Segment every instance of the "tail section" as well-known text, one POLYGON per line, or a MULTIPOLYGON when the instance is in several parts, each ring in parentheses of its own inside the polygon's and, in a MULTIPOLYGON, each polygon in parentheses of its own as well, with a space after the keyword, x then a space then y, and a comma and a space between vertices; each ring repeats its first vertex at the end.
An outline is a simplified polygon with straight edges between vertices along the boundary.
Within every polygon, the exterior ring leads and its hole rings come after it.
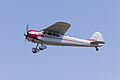
POLYGON ((101 46, 106 43, 104 42, 102 34, 100 32, 96 32, 92 35, 93 36, 86 40, 92 41, 90 43, 90 44, 99 45, 97 46, 101 46))
POLYGON ((104 41, 103 38, 102 34, 100 32, 96 32, 92 35, 93 36, 89 38, 97 41, 104 41))
POLYGON ((86 40, 92 41, 90 43, 90 44, 95 45, 96 51, 100 50, 96 47, 99 47, 104 46, 102 45, 106 43, 104 42, 102 34, 100 32, 96 32, 92 35, 93 36, 86 40))

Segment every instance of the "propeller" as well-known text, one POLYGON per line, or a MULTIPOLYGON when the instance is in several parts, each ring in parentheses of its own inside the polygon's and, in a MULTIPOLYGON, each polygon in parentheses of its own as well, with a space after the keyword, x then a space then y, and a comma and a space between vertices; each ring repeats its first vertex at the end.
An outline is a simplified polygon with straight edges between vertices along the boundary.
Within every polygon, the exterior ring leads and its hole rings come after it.
POLYGON ((29 24, 27 24, 26 31, 27 32, 29 28, 29 24))
POLYGON ((26 27, 26 32, 24 33, 25 37, 25 42, 26 44, 26 40, 28 36, 29 24, 27 24, 26 27))

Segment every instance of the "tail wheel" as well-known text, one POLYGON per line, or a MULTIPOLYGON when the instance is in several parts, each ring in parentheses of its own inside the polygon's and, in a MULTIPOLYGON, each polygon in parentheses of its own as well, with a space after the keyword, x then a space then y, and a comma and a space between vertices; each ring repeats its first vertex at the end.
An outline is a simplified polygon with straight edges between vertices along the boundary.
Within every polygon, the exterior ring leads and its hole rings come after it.
POLYGON ((95 47, 97 52, 98 51, 99 51, 98 47, 95 47))

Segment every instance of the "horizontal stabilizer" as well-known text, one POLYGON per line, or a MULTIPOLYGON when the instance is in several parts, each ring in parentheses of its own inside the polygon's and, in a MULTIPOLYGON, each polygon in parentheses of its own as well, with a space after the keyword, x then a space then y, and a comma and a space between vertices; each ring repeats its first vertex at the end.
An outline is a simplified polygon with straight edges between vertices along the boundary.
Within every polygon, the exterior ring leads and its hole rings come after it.
POLYGON ((92 35, 93 36, 86 40, 92 41, 90 43, 90 44, 102 46, 102 45, 106 43, 104 42, 102 34, 100 32, 96 32, 92 35))
POLYGON ((105 42, 103 41, 96 41, 94 42, 90 42, 90 44, 98 44, 96 45, 101 44, 105 44, 105 42))

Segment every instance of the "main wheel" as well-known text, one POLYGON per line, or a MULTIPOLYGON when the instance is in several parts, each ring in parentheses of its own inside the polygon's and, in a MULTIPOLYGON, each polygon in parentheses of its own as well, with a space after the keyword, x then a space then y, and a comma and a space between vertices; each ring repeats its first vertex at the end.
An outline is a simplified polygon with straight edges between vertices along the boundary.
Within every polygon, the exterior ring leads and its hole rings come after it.
POLYGON ((37 51, 32 51, 33 53, 37 53, 37 51))
POLYGON ((41 50, 45 50, 43 48, 39 48, 41 50))
POLYGON ((32 51, 33 53, 37 53, 38 52, 36 48, 32 48, 32 51))
POLYGON ((42 45, 38 47, 40 48, 38 49, 43 50, 47 48, 47 46, 43 45, 42 45))

